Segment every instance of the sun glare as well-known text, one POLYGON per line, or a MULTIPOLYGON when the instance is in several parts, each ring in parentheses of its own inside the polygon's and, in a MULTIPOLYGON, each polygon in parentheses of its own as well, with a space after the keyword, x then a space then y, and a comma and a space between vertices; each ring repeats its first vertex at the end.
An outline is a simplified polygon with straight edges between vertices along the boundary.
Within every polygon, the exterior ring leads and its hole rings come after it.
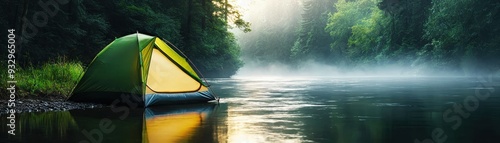
POLYGON ((242 13, 246 13, 244 12, 248 11, 248 10, 250 6, 250 2, 251 4, 252 0, 230 0, 229 2, 238 10, 242 13))

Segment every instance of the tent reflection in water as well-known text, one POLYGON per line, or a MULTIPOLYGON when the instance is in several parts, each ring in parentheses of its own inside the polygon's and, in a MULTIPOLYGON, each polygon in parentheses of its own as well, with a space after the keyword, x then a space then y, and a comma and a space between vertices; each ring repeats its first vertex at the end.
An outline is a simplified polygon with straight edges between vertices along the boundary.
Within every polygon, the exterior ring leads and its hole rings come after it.
POLYGON ((198 130, 201 128, 202 123, 206 121, 214 109, 216 105, 214 104, 206 104, 204 105, 187 106, 169 107, 158 107, 146 108, 144 120, 145 124, 145 129, 143 129, 143 142, 156 143, 165 143, 188 142, 193 139, 198 130))
POLYGON ((210 92, 208 86, 195 71, 187 58, 177 49, 173 45, 169 45, 159 37, 137 33, 132 34, 116 39, 102 50, 89 65, 78 83, 73 90, 69 100, 77 102, 89 102, 109 104, 126 99, 130 100, 146 107, 154 105, 202 102, 217 100, 218 98, 210 92))
POLYGON ((71 131, 70 139, 63 142, 77 142, 84 141, 110 143, 160 143, 199 142, 216 142, 212 137, 213 131, 218 125, 210 123, 216 119, 212 114, 218 105, 211 103, 204 104, 195 104, 177 105, 159 106, 143 108, 130 109, 128 113, 122 112, 114 112, 118 109, 105 108, 101 108, 81 110, 73 110, 69 111, 76 125, 76 131, 71 131))

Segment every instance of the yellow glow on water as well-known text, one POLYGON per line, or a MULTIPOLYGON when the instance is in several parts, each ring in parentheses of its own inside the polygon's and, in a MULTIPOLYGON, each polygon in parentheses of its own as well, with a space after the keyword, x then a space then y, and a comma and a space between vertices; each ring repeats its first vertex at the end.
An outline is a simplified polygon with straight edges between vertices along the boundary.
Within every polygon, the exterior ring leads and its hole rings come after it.
POLYGON ((227 141, 230 143, 251 143, 274 142, 280 142, 295 143, 304 142, 301 135, 288 135, 280 133, 274 133, 268 130, 274 127, 268 126, 263 126, 262 123, 269 122, 273 122, 263 116, 250 116, 242 114, 237 113, 237 111, 233 111, 229 110, 228 113, 228 133, 227 131, 228 136, 227 141))
POLYGON ((201 118, 205 116, 200 114, 196 112, 189 112, 191 113, 186 113, 171 115, 159 116, 152 118, 146 120, 146 125, 148 141, 152 143, 167 142, 186 142, 187 139, 194 134, 195 130, 201 123, 200 117, 201 118))
POLYGON ((297 118, 304 118, 297 114, 288 111, 296 110, 305 106, 310 106, 311 104, 293 101, 296 99, 301 97, 274 97, 276 92, 285 92, 290 93, 293 91, 287 91, 288 88, 299 88, 303 83, 295 81, 296 82, 290 82, 290 78, 275 76, 268 76, 266 77, 240 77, 242 81, 252 81, 238 83, 237 85, 241 90, 237 93, 240 97, 229 98, 225 98, 220 102, 228 104, 226 126, 227 124, 227 142, 234 143, 250 143, 273 142, 290 142, 288 143, 309 142, 305 140, 305 136, 302 129, 300 127, 304 124, 297 118), (274 89, 271 91, 265 90, 267 89, 274 89), (271 98, 274 100, 269 100, 271 98))

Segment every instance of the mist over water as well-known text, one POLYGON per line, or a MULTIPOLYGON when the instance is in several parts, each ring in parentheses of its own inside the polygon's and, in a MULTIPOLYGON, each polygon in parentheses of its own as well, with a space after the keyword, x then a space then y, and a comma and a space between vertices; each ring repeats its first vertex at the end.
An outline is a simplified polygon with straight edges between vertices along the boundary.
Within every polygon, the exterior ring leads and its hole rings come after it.
POLYGON ((360 77, 470 77, 485 76, 500 77, 500 70, 485 74, 477 74, 465 75, 454 72, 444 72, 434 73, 426 67, 422 66, 409 68, 395 65, 360 67, 347 69, 345 68, 340 68, 335 66, 322 63, 311 60, 301 62, 296 65, 289 65, 281 63, 264 63, 248 60, 243 67, 238 70, 236 74, 232 76, 233 78, 252 77, 329 77, 340 78, 347 77, 345 78, 360 77))
MULTIPOLYGON (((289 76, 304 77, 318 76, 325 77, 409 77, 426 76, 430 75, 421 74, 421 72, 418 68, 412 69, 404 68, 396 66, 383 66, 366 68, 352 69, 343 69, 338 67, 317 62, 310 60, 299 63, 300 64, 293 66, 289 65, 280 63, 275 63, 263 64, 256 62, 252 62, 252 61, 245 63, 245 66, 239 69, 236 75, 232 76, 236 78, 241 77, 291 77, 289 76)), ((446 76, 445 74, 440 76, 446 76)), ((446 75, 449 76, 454 76, 452 75, 446 75)))

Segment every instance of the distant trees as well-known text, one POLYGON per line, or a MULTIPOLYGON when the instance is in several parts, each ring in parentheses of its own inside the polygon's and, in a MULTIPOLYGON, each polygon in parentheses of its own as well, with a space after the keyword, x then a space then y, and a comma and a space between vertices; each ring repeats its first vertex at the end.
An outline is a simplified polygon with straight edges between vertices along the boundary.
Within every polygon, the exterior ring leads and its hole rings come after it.
MULTIPOLYGON (((304 60, 312 60, 345 68, 387 65, 396 65, 409 68, 424 67, 430 72, 449 71, 465 74, 471 74, 496 70, 500 67, 500 1, 496 0, 323 0, 287 0, 289 1, 272 2, 255 8, 263 10, 251 14, 259 16, 252 26, 253 31, 240 37, 242 58, 265 64, 275 62, 296 65, 304 60)), ((241 14, 226 0, 180 0, 170 1, 150 0, 146 1, 126 0, 107 1, 89 0, 76 0, 59 6, 59 12, 53 16, 49 16, 46 25, 38 28, 37 34, 32 37, 19 40, 18 59, 24 65, 41 65, 45 62, 62 57, 71 60, 78 60, 88 63, 104 46, 115 38, 138 31, 162 37, 179 47, 198 67, 202 72, 209 76, 231 76, 242 64, 240 57, 240 49, 233 34, 227 31, 228 28, 238 28, 245 32, 249 32, 250 24, 242 19, 241 14)), ((32 22, 34 13, 45 10, 35 1, 22 0, 16 1, 7 0, 1 3, 0 29, 15 28, 21 33, 25 17, 32 22)), ((5 46, 5 42, 0 42, 0 46, 5 46)))
POLYGON ((500 69, 500 1, 496 0, 486 0, 482 1, 466 0, 433 0, 429 16, 424 25, 424 38, 429 41, 423 52, 430 60, 433 60, 441 66, 448 66, 452 65, 464 69, 464 72, 478 72, 477 70, 484 70, 479 72, 489 72, 500 69))
MULTIPOLYGON (((293 47, 288 44, 277 44, 281 47, 259 48, 247 49, 249 51, 263 51, 258 57, 276 57, 273 53, 279 50, 288 48, 291 52, 276 52, 290 55, 290 60, 283 62, 294 65, 301 60, 313 60, 346 68, 358 68, 389 65, 411 69, 415 68, 426 69, 421 72, 434 73, 454 71, 455 73, 467 75, 494 71, 500 69, 500 9, 500 1, 496 0, 475 1, 471 0, 327 0, 299 0, 301 4, 301 10, 300 25, 295 28, 295 40, 288 40, 292 37, 276 38, 280 31, 273 34, 260 34, 260 40, 253 41, 260 43, 278 43, 284 41, 294 41, 293 47)), ((261 58, 265 61, 277 61, 270 58, 261 58)), ((286 57, 285 54, 278 57, 286 57)))
POLYGON ((380 24, 377 20, 378 16, 374 7, 374 2, 371 0, 360 0, 351 2, 343 0, 339 0, 335 5, 337 12, 330 14, 325 30, 329 33, 333 41, 330 46, 335 55, 335 60, 343 65, 351 65, 354 63, 367 61, 367 58, 373 58, 374 51, 372 47, 376 39, 372 35, 377 32, 376 26, 380 24))
POLYGON ((301 8, 297 0, 285 0, 281 1, 269 1, 262 5, 254 6, 259 10, 253 10, 255 11, 250 18, 256 21, 251 25, 253 31, 245 34, 239 39, 241 46, 246 48, 242 48, 242 58, 250 61, 257 62, 258 64, 281 63, 290 63, 293 59, 291 56, 292 51, 291 50, 297 38, 297 30, 299 26, 300 11, 296 10, 301 8))
POLYGON ((305 0, 303 2, 301 18, 300 22, 300 26, 298 30, 298 36, 291 50, 291 56, 297 63, 297 60, 314 60, 320 62, 331 63, 332 54, 329 46, 333 41, 328 34, 324 29, 327 23, 328 14, 334 12, 335 7, 332 7, 335 1, 329 0, 305 0))
MULTIPOLYGON (((20 62, 24 65, 41 65, 46 62, 62 57, 69 60, 78 60, 89 63, 100 50, 115 38, 137 32, 156 35, 170 41, 181 49, 198 67, 204 73, 208 76, 219 76, 226 77, 235 73, 242 63, 239 59, 240 52, 234 36, 227 29, 233 27, 239 28, 246 32, 250 31, 248 22, 241 19, 241 14, 225 0, 207 0, 165 1, 156 0, 142 1, 128 0, 106 1, 91 0, 81 1, 76 0, 60 6, 57 14, 49 17, 45 26, 39 27, 36 35, 23 39, 22 44, 23 49, 18 54, 20 62)), ((20 32, 22 22, 18 22, 23 18, 19 14, 25 9, 27 18, 32 22, 31 18, 36 12, 45 10, 35 1, 9 1, 3 2, 2 14, 0 21, 1 29, 16 28, 20 32)))

